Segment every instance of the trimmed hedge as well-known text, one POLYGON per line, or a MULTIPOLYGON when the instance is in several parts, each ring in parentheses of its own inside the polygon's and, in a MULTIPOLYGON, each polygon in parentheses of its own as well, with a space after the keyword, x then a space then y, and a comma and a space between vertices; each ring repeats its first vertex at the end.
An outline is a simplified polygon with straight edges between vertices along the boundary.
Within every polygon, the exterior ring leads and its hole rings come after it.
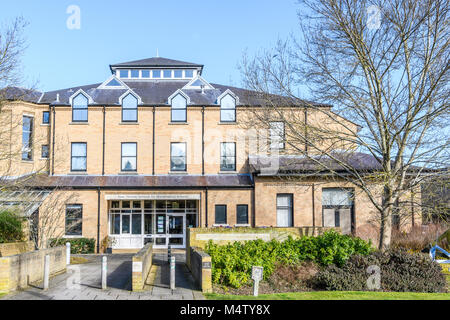
POLYGON ((317 273, 314 282, 317 289, 351 291, 368 291, 367 281, 370 275, 367 270, 369 266, 375 266, 379 267, 380 273, 380 288, 376 291, 417 292, 445 292, 446 285, 446 281, 441 268, 436 262, 431 261, 427 255, 416 253, 410 253, 403 249, 393 249, 383 252, 377 251, 366 256, 356 255, 352 256, 345 264, 340 267, 333 265, 328 266, 317 273))
POLYGON ((23 223, 24 219, 13 212, 9 211, 0 211, 0 243, 6 243, 10 242, 23 241, 24 236, 23 229, 23 223))
POLYGON ((343 265, 350 256, 356 253, 366 255, 373 251, 371 243, 358 238, 346 235, 342 235, 333 230, 331 230, 318 237, 307 236, 296 239, 290 237, 284 242, 273 240, 269 242, 265 242, 261 240, 257 240, 241 242, 236 242, 226 245, 220 245, 214 244, 211 240, 207 245, 205 251, 211 256, 212 262, 212 283, 227 285, 237 288, 250 283, 252 266, 263 266, 263 278, 267 280, 273 272, 277 263, 292 265, 298 264, 304 261, 310 261, 323 266, 331 264, 343 265))
POLYGON ((50 246, 52 247, 65 245, 68 241, 71 245, 71 254, 89 254, 94 253, 95 245, 95 239, 91 238, 61 238, 57 239, 51 239, 50 242, 50 246))

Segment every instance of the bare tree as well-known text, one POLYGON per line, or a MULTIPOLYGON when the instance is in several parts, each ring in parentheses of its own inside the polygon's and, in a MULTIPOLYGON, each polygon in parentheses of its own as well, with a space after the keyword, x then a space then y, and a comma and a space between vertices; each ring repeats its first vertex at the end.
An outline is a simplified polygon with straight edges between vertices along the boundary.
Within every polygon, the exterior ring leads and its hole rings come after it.
POLYGON ((280 40, 273 48, 263 50, 252 57, 245 55, 240 66, 245 87, 259 92, 262 107, 253 109, 251 124, 268 128, 269 122, 283 121, 286 127, 285 142, 292 152, 301 155, 319 171, 326 172, 362 190, 376 209, 379 226, 379 249, 385 249, 391 244, 392 218, 424 181, 433 175, 433 170, 446 166, 449 159, 449 86, 449 25, 448 20, 449 2, 441 0, 376 0, 372 1, 350 0, 303 0, 298 14, 300 31, 285 41, 280 40), (355 164, 355 151, 372 155, 377 162, 369 171, 355 164), (303 99, 306 91, 318 104, 303 99), (304 93, 302 98, 298 93, 300 88, 304 93))

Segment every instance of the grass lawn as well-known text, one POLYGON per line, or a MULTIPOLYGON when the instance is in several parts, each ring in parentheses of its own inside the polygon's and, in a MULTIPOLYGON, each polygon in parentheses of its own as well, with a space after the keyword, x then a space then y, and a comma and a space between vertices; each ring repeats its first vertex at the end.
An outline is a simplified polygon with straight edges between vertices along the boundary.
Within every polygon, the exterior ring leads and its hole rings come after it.
POLYGON ((450 300, 450 293, 423 293, 401 292, 369 292, 347 291, 317 291, 315 292, 300 292, 284 293, 259 295, 258 297, 238 295, 221 295, 212 293, 204 295, 211 300, 291 300, 450 300))

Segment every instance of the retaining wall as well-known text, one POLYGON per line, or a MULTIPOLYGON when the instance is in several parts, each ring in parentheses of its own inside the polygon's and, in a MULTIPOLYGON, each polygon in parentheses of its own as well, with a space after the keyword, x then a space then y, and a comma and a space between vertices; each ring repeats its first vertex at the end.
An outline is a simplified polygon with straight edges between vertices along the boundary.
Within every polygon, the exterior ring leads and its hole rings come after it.
POLYGON ((149 273, 152 265, 153 245, 152 243, 149 243, 143 247, 137 254, 132 257, 132 291, 141 291, 144 287, 149 273))

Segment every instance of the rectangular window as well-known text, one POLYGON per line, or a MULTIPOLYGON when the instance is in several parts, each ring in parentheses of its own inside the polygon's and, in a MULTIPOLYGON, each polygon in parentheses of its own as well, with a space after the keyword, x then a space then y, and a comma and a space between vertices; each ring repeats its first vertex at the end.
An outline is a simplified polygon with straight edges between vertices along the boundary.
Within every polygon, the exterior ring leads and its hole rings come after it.
POLYGON ((327 227, 340 227, 342 234, 350 234, 352 231, 353 193, 353 189, 337 188, 323 188, 322 193, 323 226, 327 227))
POLYGON ((284 122, 272 122, 271 121, 269 130, 270 138, 270 148, 273 149, 284 149, 285 130, 285 126, 284 122))
POLYGON ((172 70, 163 70, 163 77, 166 78, 171 78, 172 76, 172 70))
POLYGON ((186 143, 171 143, 171 171, 186 171, 186 143))
POLYGON ((120 234, 120 214, 111 214, 110 230, 110 234, 114 235, 116 234, 120 234))
POLYGON ((142 70, 141 72, 142 78, 150 78, 150 70, 142 70))
POLYGON ((141 219, 141 214, 132 214, 132 234, 141 234, 142 232, 141 227, 142 217, 141 219))
POLYGON ((33 117, 27 116, 23 116, 22 145, 22 160, 32 160, 32 141, 33 121, 33 117))
POLYGON ((221 143, 221 149, 220 170, 222 171, 235 171, 236 169, 236 143, 221 143))
POLYGON ((184 71, 180 70, 174 70, 174 78, 182 78, 182 72, 184 71))
POLYGON ((227 224, 227 206, 225 205, 215 205, 215 224, 227 224))
POLYGON ((43 159, 49 158, 49 146, 47 145, 42 145, 41 154, 41 158, 45 158, 43 159))
POLYGON ((248 224, 248 205, 237 205, 236 214, 236 220, 237 224, 248 224))
POLYGON ((124 171, 136 171, 137 169, 137 143, 122 143, 121 152, 121 170, 124 171))
POLYGON ((139 70, 133 69, 131 71, 131 78, 139 78, 139 70))
POLYGON ((43 115, 42 124, 49 124, 49 118, 50 112, 48 111, 43 111, 43 115))
POLYGON ((119 72, 120 78, 128 78, 129 76, 129 70, 120 70, 119 72))
POLYGON ((193 76, 193 70, 185 70, 185 78, 192 78, 193 76))
POLYGON ((152 70, 152 77, 155 78, 161 78, 161 70, 152 70))
POLYGON ((72 143, 71 146, 71 171, 86 171, 87 165, 87 143, 81 142, 83 143, 72 143))
POLYGON ((65 227, 65 235, 70 235, 81 236, 82 234, 82 205, 80 204, 72 204, 66 206, 65 227))
POLYGON ((293 209, 292 205, 293 201, 293 195, 291 194, 277 194, 277 204, 276 202, 277 210, 277 226, 280 227, 292 227, 293 225, 293 209))

